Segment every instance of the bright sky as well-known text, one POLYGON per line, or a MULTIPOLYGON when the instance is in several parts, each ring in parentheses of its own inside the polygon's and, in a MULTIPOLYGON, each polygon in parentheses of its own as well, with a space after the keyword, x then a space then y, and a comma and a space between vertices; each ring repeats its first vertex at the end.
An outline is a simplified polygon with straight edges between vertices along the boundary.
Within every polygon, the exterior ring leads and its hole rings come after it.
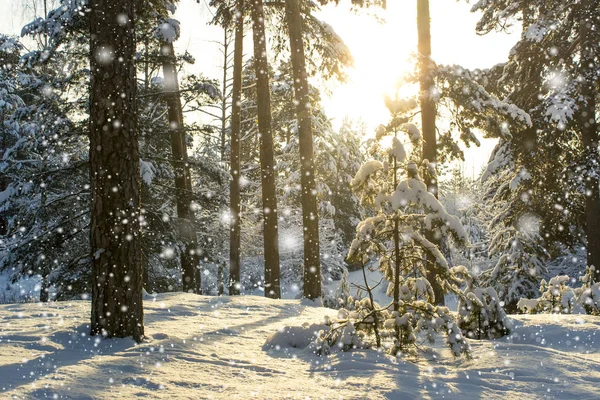
MULTIPOLYGON (((344 85, 333 84, 332 96, 324 98, 324 105, 335 126, 339 125, 344 116, 361 117, 372 127, 388 121, 389 115, 383 104, 383 94, 392 90, 398 77, 411 68, 408 60, 411 54, 416 51, 417 41, 416 14, 416 0, 388 0, 388 8, 384 14, 387 23, 381 24, 371 17, 352 14, 344 7, 327 6, 322 13, 321 18, 331 24, 352 51, 355 59, 355 66, 350 72, 350 82, 344 85)), ((494 33, 481 37, 474 34, 478 16, 469 12, 470 6, 463 1, 447 0, 430 0, 432 39, 432 56, 436 62, 444 64, 459 64, 468 68, 485 68, 504 61, 517 39, 516 34, 494 33)), ((182 22, 182 37, 176 44, 180 50, 187 49, 196 59, 196 64, 190 71, 203 74, 208 77, 220 79, 222 73, 220 69, 221 62, 215 42, 221 40, 223 34, 220 28, 204 24, 211 18, 210 12, 201 0, 199 5, 195 0, 180 0, 176 17, 182 22)), ((18 34, 24 21, 20 2, 0 0, 0 32, 18 34)), ((465 171, 469 177, 473 171, 477 172, 487 161, 494 145, 494 141, 482 141, 482 148, 468 151, 466 155, 465 171)), ((518 34, 520 28, 515 25, 514 32, 518 34)))
MULTIPOLYGON (((323 12, 323 19, 330 23, 350 48, 355 58, 355 68, 350 71, 350 82, 333 90, 333 95, 324 102, 329 115, 334 118, 334 126, 346 115, 363 117, 371 127, 389 122, 389 114, 383 103, 383 94, 392 90, 399 76, 413 68, 408 61, 411 54, 417 51, 416 0, 387 0, 388 7, 384 15, 387 23, 381 25, 372 18, 340 12, 339 8, 329 7, 323 12)), ((432 57, 439 64, 458 64, 468 68, 486 68, 505 61, 510 50, 518 38, 520 27, 515 25, 513 34, 493 33, 479 37, 475 32, 475 27, 480 15, 470 13, 470 5, 463 1, 445 0, 430 0, 431 18, 432 57)), ((464 168, 466 176, 476 175, 487 162, 495 144, 495 140, 482 140, 482 148, 466 150, 464 168)))

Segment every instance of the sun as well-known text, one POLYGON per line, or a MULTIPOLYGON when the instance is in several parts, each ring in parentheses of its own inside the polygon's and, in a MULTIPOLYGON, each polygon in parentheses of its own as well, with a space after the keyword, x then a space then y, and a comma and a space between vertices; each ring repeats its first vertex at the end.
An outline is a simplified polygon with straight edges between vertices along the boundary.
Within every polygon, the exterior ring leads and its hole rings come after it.
MULTIPOLYGON (((353 13, 341 6, 326 6, 319 17, 331 25, 344 41, 354 55, 355 65, 348 72, 350 82, 335 85, 330 94, 323 95, 323 106, 332 120, 333 128, 338 129, 346 116, 366 122, 368 136, 373 135, 378 125, 389 122, 390 115, 384 104, 384 95, 395 96, 399 81, 408 74, 414 72, 417 46, 416 1, 388 1, 386 10, 379 13, 384 19, 383 24, 365 13, 353 13)), ((470 13, 469 3, 444 0, 430 0, 431 16, 432 57, 436 63, 446 65, 460 65, 466 68, 487 68, 504 61, 520 32, 516 27, 514 33, 499 32, 481 36, 475 35, 475 27, 480 16, 470 13)), ((465 149, 465 162, 463 166, 474 178, 487 161, 496 143, 495 139, 486 139, 480 136, 481 147, 465 149)), ((418 96, 418 85, 402 84, 400 88, 399 97, 418 96)), ((439 114, 437 121, 441 127, 448 122, 439 114)), ((413 121, 419 126, 419 121, 413 121)))
POLYGON ((384 98, 386 94, 394 97, 399 81, 415 68, 413 64, 417 42, 415 14, 404 7, 392 7, 385 11, 385 21, 379 21, 372 16, 344 13, 337 10, 337 13, 325 13, 324 18, 331 23, 350 49, 354 58, 354 66, 348 70, 349 81, 345 84, 335 87, 331 95, 325 99, 325 107, 335 116, 333 121, 334 127, 341 122, 339 115, 347 115, 354 118, 361 118, 370 126, 376 126, 389 121, 389 114, 384 105, 384 98))

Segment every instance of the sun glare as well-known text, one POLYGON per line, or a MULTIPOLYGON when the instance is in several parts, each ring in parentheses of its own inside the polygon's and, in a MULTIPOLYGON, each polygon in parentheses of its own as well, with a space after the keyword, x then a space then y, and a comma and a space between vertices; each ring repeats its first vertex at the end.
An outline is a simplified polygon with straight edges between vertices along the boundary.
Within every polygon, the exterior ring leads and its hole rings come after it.
MULTIPOLYGON (((322 18, 333 26, 351 50, 355 60, 354 67, 348 71, 349 81, 344 84, 338 84, 333 87, 329 96, 324 96, 323 103, 335 129, 339 127, 345 116, 365 121, 371 135, 378 125, 388 123, 390 116, 384 104, 384 95, 395 97, 399 81, 414 69, 417 46, 416 1, 388 1, 387 10, 381 12, 382 23, 372 16, 354 14, 339 7, 324 7, 322 18)), ((469 4, 445 0, 430 0, 431 10, 432 57, 436 63, 451 65, 455 64, 467 68, 487 68, 504 61, 510 49, 514 44, 520 28, 518 24, 511 29, 512 35, 501 32, 481 36, 475 35, 475 27, 480 16, 469 12, 469 4)), ((487 161, 496 141, 479 137, 482 144, 481 148, 465 150, 466 166, 474 175, 487 161)), ((397 97, 415 96, 418 91, 417 86, 402 84, 397 97)))
MULTIPOLYGON (((334 115, 347 115, 354 118, 360 117, 372 127, 388 121, 389 115, 384 105, 384 95, 394 97, 400 80, 414 68, 411 59, 416 49, 415 13, 401 12, 401 7, 391 7, 385 12, 385 21, 378 21, 373 16, 345 15, 341 17, 339 13, 326 16, 349 47, 354 57, 354 66, 348 71, 349 81, 335 88, 330 98, 326 100, 326 107, 334 110, 334 115)), ((332 122, 336 125, 342 121, 337 119, 332 122)), ((401 94, 407 92, 400 87, 401 94)))

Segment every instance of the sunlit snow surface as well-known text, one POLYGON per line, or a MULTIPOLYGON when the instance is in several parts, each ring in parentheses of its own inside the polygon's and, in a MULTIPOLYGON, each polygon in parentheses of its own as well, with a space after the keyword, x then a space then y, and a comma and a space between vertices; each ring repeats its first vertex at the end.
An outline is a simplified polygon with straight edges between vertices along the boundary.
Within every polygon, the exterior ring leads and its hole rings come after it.
POLYGON ((307 326, 320 323, 325 315, 334 316, 336 311, 312 306, 299 300, 272 300, 254 296, 232 297, 212 297, 175 293, 145 298, 146 341, 139 346, 129 339, 97 340, 87 335, 90 303, 86 301, 61 302, 46 304, 13 304, 0 306, 0 398, 21 398, 126 399, 139 397, 176 399, 243 398, 269 399, 292 398, 330 399, 493 398, 515 399, 530 398, 589 399, 598 398, 600 393, 600 318, 580 315, 560 316, 548 315, 516 317, 518 327, 510 338, 497 341, 472 341, 473 360, 448 358, 444 347, 436 348, 443 361, 411 360, 394 361, 372 350, 358 350, 346 353, 335 352, 328 357, 321 358, 290 344, 306 342, 302 332, 310 332, 307 326), (276 347, 274 337, 284 338, 276 347), (294 327, 289 333, 284 326, 294 327))

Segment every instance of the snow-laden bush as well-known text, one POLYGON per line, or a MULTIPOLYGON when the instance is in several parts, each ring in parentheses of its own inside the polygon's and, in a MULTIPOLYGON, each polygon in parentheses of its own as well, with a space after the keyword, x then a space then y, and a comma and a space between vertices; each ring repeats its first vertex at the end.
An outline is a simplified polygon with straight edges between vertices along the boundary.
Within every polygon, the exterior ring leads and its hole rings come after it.
POLYGON ((447 307, 437 306, 425 301, 401 302, 399 311, 391 311, 391 304, 387 307, 383 307, 367 298, 352 301, 349 307, 341 309, 337 318, 326 321, 329 329, 320 331, 318 337, 311 345, 317 354, 327 354, 336 349, 344 351, 359 348, 380 348, 392 355, 417 355, 419 351, 427 350, 419 344, 419 337, 426 343, 433 344, 437 335, 446 334, 448 345, 454 355, 458 356, 468 353, 470 347, 464 338, 452 314, 447 307))
POLYGON ((465 287, 462 292, 458 294, 458 313, 459 317, 458 322, 463 334, 469 338, 474 339, 496 339, 509 334, 513 327, 512 320, 506 315, 496 290, 492 287, 477 287, 476 280, 464 266, 457 266, 452 268, 452 273, 461 280, 465 287))
POLYGON ((495 339, 507 335, 513 327, 512 321, 508 317, 501 306, 498 296, 494 288, 490 287, 484 288, 474 288, 466 292, 464 298, 460 299, 458 308, 459 316, 459 326, 467 337, 475 339, 495 339))
POLYGON ((572 281, 567 275, 562 275, 551 278, 549 282, 542 280, 540 289, 541 297, 534 299, 521 299, 518 303, 518 307, 522 312, 531 314, 544 313, 569 314, 574 313, 587 313, 593 315, 600 315, 600 282, 594 283, 592 279, 594 272, 594 267, 588 267, 585 274, 581 279, 583 285, 578 288, 573 288, 567 285, 572 281))
POLYGON ((542 280, 540 287, 541 297, 534 299, 529 299, 523 298, 518 301, 518 308, 524 312, 533 314, 540 313, 570 313, 583 311, 575 301, 576 297, 575 291, 567 285, 571 280, 567 275, 562 275, 551 278, 549 282, 542 280))
POLYGON ((513 329, 513 323, 507 316, 502 306, 497 293, 493 287, 478 287, 476 284, 476 278, 468 271, 466 267, 461 265, 452 268, 451 272, 455 285, 465 288, 461 291, 454 291, 458 298, 458 325, 463 335, 471 339, 495 339, 507 335, 513 329))
POLYGON ((282 328, 268 337, 263 346, 263 350, 267 351, 272 350, 279 350, 283 348, 299 348, 304 349, 317 339, 319 335, 319 332, 327 327, 323 324, 310 324, 306 323, 301 326, 286 326, 282 328))
POLYGON ((531 297, 539 295, 538 285, 546 270, 545 263, 545 249, 540 245, 541 239, 536 226, 529 231, 525 231, 510 227, 495 228, 492 235, 489 252, 490 257, 500 256, 495 266, 483 272, 481 276, 482 282, 487 286, 493 287, 497 292, 506 310, 510 313, 517 312, 517 303, 521 297, 531 297))
POLYGON ((586 274, 580 278, 583 284, 581 288, 577 289, 577 301, 585 310, 588 314, 595 315, 600 315, 600 282, 594 282, 593 279, 595 271, 595 267, 591 266, 586 269, 586 274))
POLYGON ((344 267, 342 278, 338 287, 334 295, 324 294, 323 301, 323 305, 329 308, 338 309, 343 307, 349 303, 350 297, 350 284, 348 278, 348 269, 344 267))

